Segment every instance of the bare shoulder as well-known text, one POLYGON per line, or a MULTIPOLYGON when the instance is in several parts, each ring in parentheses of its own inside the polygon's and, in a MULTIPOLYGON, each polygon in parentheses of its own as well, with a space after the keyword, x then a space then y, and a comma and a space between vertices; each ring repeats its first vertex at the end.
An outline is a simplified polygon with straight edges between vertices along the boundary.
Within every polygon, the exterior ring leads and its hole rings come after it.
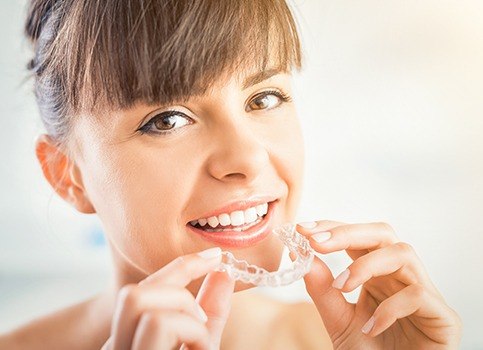
POLYGON ((306 350, 317 349, 332 349, 332 344, 317 310, 313 304, 308 302, 287 303, 253 291, 244 291, 237 295, 232 305, 232 311, 229 318, 222 341, 222 349, 271 349, 284 350, 302 349, 306 350), (250 337, 242 336, 250 333, 250 337), (277 336, 266 336, 275 334, 277 336))
POLYGON ((9 349, 13 350, 22 349, 61 349, 65 348, 74 349, 92 349, 96 347, 99 349, 102 345, 97 347, 92 337, 91 328, 93 316, 91 310, 91 306, 94 301, 94 298, 76 304, 35 319, 4 334, 0 335, 0 349, 9 349))
POLYGON ((287 320, 284 323, 286 327, 290 327, 293 331, 298 343, 300 345, 300 349, 333 349, 332 343, 323 323, 319 313, 314 304, 310 302, 298 302, 291 304, 285 304, 280 314, 282 320, 287 320))

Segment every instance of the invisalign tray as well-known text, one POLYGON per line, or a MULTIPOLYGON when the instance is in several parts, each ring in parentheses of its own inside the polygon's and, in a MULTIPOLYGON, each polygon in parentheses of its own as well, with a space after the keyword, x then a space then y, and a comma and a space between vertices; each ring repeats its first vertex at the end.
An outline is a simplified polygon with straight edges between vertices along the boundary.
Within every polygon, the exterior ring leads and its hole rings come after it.
POLYGON ((271 231, 288 247, 289 251, 295 254, 296 258, 290 268, 271 272, 242 260, 237 260, 231 252, 222 252, 222 261, 220 267, 216 270, 227 272, 233 279, 259 286, 265 286, 276 287, 290 284, 298 280, 310 271, 311 266, 314 256, 314 251, 310 246, 309 242, 306 238, 296 231, 294 224, 286 224, 271 231))

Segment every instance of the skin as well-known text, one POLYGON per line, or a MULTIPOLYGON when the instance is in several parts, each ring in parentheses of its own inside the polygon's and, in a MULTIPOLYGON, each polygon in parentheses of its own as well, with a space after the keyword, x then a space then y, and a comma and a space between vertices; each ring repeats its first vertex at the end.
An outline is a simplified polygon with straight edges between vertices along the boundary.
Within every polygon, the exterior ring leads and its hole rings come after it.
POLYGON ((307 290, 318 310, 322 318, 335 349, 357 348, 362 349, 457 349, 461 338, 461 321, 455 311, 448 306, 442 296, 433 284, 413 248, 408 244, 398 240, 392 227, 384 222, 352 224, 326 220, 298 225, 298 230, 309 238, 311 246, 318 252, 325 254, 337 251, 345 251, 354 262, 334 280, 328 267, 322 260, 316 257, 311 270, 304 278, 307 290), (350 292, 362 285, 361 293, 356 304, 347 303, 341 292, 350 292), (314 238, 318 236, 324 238, 319 242, 314 238))
MULTIPOLYGON (((111 288, 88 303, 50 320, 25 329, 13 336, 10 345, 18 344, 21 337, 38 335, 62 327, 68 317, 83 315, 78 319, 87 320, 86 311, 97 316, 91 322, 84 322, 83 334, 95 334, 103 349, 167 349, 183 345, 191 349, 246 348, 248 340, 241 340, 235 335, 263 329, 262 335, 253 337, 254 343, 266 345, 266 335, 276 324, 290 334, 283 344, 295 344, 306 349, 323 347, 329 340, 337 349, 358 348, 384 349, 391 348, 457 348, 460 336, 460 321, 431 283, 419 260, 409 246, 398 242, 390 226, 384 223, 356 224, 324 221, 297 227, 307 238, 319 232, 330 232, 330 238, 323 244, 309 238, 313 249, 322 253, 345 250, 353 260, 347 282, 333 284, 334 278, 325 264, 316 257, 311 272, 303 278, 314 304, 293 308, 277 304, 260 313, 261 322, 250 316, 257 297, 244 291, 248 286, 230 280, 226 274, 213 271, 220 261, 219 251, 209 243, 187 231, 185 224, 230 201, 256 194, 275 195, 278 199, 272 224, 276 226, 294 219, 301 191, 303 163, 303 143, 294 103, 270 98, 266 106, 277 106, 246 111, 258 92, 275 89, 291 95, 290 75, 279 74, 243 91, 240 79, 220 80, 207 94, 173 106, 151 106, 140 104, 132 108, 109 113, 102 119, 82 114, 76 119, 68 152, 62 152, 47 135, 38 138, 36 150, 45 176, 59 195, 81 212, 100 215, 114 262, 115 274, 111 288), (194 121, 180 127, 177 133, 164 136, 140 135, 135 129, 166 108, 180 110, 194 121), (363 284, 361 296, 356 305, 348 304, 339 290, 350 291, 363 284), (361 329, 373 314, 375 318, 374 327, 364 334, 361 329), (300 319, 310 320, 309 326, 301 326, 300 319)), ((278 269, 282 247, 279 241, 270 237, 255 246, 234 251, 238 257, 272 270, 278 269)), ((281 349, 274 340, 271 347, 281 349)), ((70 336, 79 338, 78 331, 70 336)))
MULTIPOLYGON (((300 196, 303 164, 302 137, 293 103, 283 103, 273 109, 245 111, 246 106, 257 93, 273 88, 291 94, 289 74, 281 74, 246 90, 241 90, 239 79, 218 83, 205 97, 193 99, 184 105, 175 105, 164 108, 140 105, 130 110, 111 113, 108 118, 80 118, 75 126, 75 143, 71 147, 75 161, 74 198, 66 198, 73 203, 79 203, 80 211, 97 213, 103 223, 116 264, 118 286, 139 280, 154 272, 176 257, 210 248, 212 244, 187 231, 185 226, 188 221, 200 218, 207 212, 234 200, 245 199, 254 194, 275 195, 279 200, 275 211, 274 226, 293 219, 300 196), (184 113, 194 121, 177 129, 177 133, 164 136, 141 135, 136 129, 156 114, 170 108, 184 113)), ((238 251, 238 256, 270 269, 278 268, 282 246, 273 237, 252 248, 238 251)), ((185 124, 187 119, 178 116, 176 122, 185 124)), ((199 288, 194 286, 189 290, 194 291, 199 288)))

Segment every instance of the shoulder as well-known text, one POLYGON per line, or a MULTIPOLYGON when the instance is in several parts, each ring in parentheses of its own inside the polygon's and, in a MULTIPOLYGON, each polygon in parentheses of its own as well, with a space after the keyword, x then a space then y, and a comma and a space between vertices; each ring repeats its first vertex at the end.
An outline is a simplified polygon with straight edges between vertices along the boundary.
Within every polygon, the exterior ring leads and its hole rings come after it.
MULTIPOLYGON (((314 304, 306 301, 294 303, 289 303, 274 299, 268 296, 257 293, 247 293, 244 299, 243 306, 246 310, 249 304, 249 310, 257 310, 257 321, 254 320, 251 312, 249 316, 251 325, 257 324, 265 332, 260 339, 264 338, 269 342, 264 344, 263 349, 333 349, 332 343, 319 314, 314 304), (267 334, 277 334, 276 337, 265 338, 267 334)), ((241 322, 237 322, 237 328, 239 329, 241 322)), ((236 308, 241 308, 241 305, 237 305, 236 308)))
POLYGON ((309 302, 296 302, 298 303, 284 304, 280 307, 279 315, 274 321, 273 328, 278 330, 281 333, 289 334, 299 349, 333 349, 332 343, 319 314, 314 304, 309 302))
POLYGON ((76 349, 80 349, 93 348, 85 341, 93 334, 90 334, 86 324, 92 323, 90 319, 92 316, 90 312, 93 299, 90 299, 35 319, 4 334, 0 335, 0 349, 9 349, 13 350, 22 349, 59 349, 63 348, 76 349))

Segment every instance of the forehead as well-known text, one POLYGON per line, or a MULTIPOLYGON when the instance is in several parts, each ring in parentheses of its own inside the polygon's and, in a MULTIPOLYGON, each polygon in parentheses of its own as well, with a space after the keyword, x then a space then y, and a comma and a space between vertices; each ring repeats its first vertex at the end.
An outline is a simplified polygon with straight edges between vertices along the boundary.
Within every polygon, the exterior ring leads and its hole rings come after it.
POLYGON ((234 87, 242 92, 243 92, 261 83, 275 80, 279 82, 285 81, 291 77, 291 73, 281 68, 273 67, 269 67, 265 69, 246 69, 231 75, 225 75, 221 76, 205 91, 201 93, 194 93, 187 98, 186 100, 193 97, 201 97, 205 95, 213 93, 213 90, 221 90, 230 87, 234 87))
MULTIPOLYGON (((48 67, 56 79, 62 83, 62 103, 67 106, 66 114, 74 115, 82 113, 103 115, 107 111, 126 109, 138 103, 153 104, 163 104, 186 99, 195 95, 203 95, 214 84, 219 83, 223 74, 231 78, 246 72, 248 67, 255 68, 253 74, 269 70, 272 65, 289 70, 301 68, 301 54, 300 43, 295 22, 285 1, 271 0, 241 1, 106 1, 87 0, 74 2, 58 2, 64 4, 73 3, 66 13, 66 19, 61 24, 53 55, 66 59, 47 61, 55 63, 48 67), (103 17, 99 13, 110 14, 103 17)), ((267 76, 265 72, 240 83, 246 88, 267 76)))

